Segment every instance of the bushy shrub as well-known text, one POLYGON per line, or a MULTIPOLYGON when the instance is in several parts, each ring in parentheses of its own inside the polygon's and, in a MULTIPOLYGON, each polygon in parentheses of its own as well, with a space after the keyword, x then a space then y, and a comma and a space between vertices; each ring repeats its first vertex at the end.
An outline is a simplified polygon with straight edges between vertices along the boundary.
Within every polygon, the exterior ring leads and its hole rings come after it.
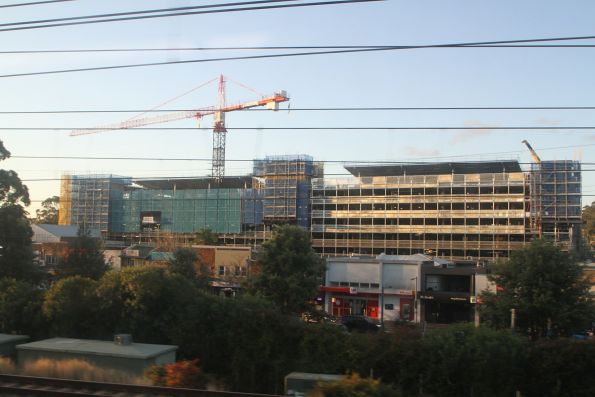
POLYGON ((384 384, 377 380, 369 378, 362 378, 357 374, 352 374, 346 379, 335 382, 323 383, 319 383, 315 389, 309 395, 309 397, 400 397, 401 395, 397 389, 390 385, 384 384))
POLYGON ((563 338, 551 341, 542 341, 531 346, 528 352, 527 361, 523 379, 520 383, 519 387, 524 397, 558 396, 563 397, 586 397, 595 395, 595 383, 592 378, 595 373, 595 340, 583 341, 577 341, 563 338))
POLYGON ((206 386, 206 377, 200 368, 198 359, 192 360, 183 360, 173 363, 150 367, 146 373, 146 377, 151 381, 153 385, 157 386, 178 387, 183 388, 204 389, 206 386))

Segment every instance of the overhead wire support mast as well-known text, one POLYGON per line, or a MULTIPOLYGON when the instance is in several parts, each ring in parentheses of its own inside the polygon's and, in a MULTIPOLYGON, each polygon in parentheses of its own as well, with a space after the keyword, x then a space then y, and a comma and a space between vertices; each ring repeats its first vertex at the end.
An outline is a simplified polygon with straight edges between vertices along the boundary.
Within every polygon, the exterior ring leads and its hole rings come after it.
POLYGON ((88 129, 75 129, 70 132, 70 136, 78 136, 117 130, 140 128, 148 125, 157 124, 173 121, 194 118, 200 121, 205 116, 214 114, 213 141, 212 166, 212 176, 218 184, 220 183, 225 175, 225 154, 226 136, 227 130, 225 124, 225 113, 233 111, 244 110, 256 107, 263 107, 274 111, 278 110, 279 103, 289 101, 289 98, 286 91, 280 91, 269 96, 265 96, 257 100, 227 106, 225 102, 225 77, 220 74, 219 81, 218 101, 217 106, 203 108, 196 110, 177 112, 155 116, 130 119, 119 123, 104 125, 96 128, 88 129))

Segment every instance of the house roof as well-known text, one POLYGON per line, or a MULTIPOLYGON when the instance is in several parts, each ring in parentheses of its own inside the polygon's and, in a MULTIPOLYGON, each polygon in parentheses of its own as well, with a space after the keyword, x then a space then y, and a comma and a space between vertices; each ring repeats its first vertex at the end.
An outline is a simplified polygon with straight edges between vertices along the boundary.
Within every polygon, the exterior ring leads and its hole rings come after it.
POLYGON ((7 343, 23 342, 30 338, 29 337, 25 335, 20 335, 4 334, 0 333, 0 345, 7 343))
POLYGON ((133 343, 129 345, 123 345, 117 344, 112 341, 107 341, 65 338, 53 338, 15 346, 17 350, 30 350, 60 352, 69 353, 131 358, 142 359, 151 358, 168 352, 177 350, 177 346, 171 345, 161 345, 153 344, 133 343))
MULTIPOLYGON (((34 233, 33 242, 42 242, 40 240, 47 240, 48 237, 60 240, 70 238, 74 238, 78 237, 79 229, 79 225, 66 225, 44 224, 33 224, 32 227, 34 233), (46 235, 43 237, 40 235, 46 235)), ((89 236, 93 238, 100 238, 101 236, 99 229, 88 229, 89 236)))

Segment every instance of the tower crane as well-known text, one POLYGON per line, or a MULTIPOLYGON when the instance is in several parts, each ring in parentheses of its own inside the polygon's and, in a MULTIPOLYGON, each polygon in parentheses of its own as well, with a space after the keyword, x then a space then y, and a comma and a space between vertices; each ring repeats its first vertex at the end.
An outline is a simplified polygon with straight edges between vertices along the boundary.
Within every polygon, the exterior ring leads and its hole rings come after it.
POLYGON ((532 147, 527 140, 523 140, 522 143, 524 143, 526 145, 530 152, 533 160, 536 164, 541 164, 541 160, 537 153, 536 152, 532 147))
POLYGON ((263 107, 274 111, 278 110, 279 103, 290 101, 286 91, 275 92, 273 95, 265 96, 260 99, 227 106, 225 100, 225 92, 226 80, 225 76, 219 75, 218 101, 217 106, 212 106, 195 110, 168 113, 163 115, 130 119, 122 122, 100 126, 92 129, 75 129, 70 132, 70 136, 78 136, 116 130, 131 129, 150 125, 191 118, 194 118, 200 121, 204 116, 214 115, 213 138, 212 167, 212 176, 218 184, 221 182, 225 174, 225 147, 227 130, 225 124, 225 114, 229 112, 247 109, 257 107, 263 107))

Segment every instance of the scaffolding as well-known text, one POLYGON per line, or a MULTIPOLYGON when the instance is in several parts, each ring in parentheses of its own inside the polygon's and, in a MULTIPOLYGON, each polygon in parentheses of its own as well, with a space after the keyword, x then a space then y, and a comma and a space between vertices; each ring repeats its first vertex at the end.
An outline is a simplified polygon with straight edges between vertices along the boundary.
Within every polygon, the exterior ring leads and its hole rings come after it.
POLYGON ((59 225, 78 225, 82 230, 97 229, 105 236, 110 231, 111 221, 111 207, 113 200, 119 196, 125 187, 131 183, 130 178, 113 175, 98 174, 100 175, 63 175, 61 182, 61 198, 59 216, 59 225))
POLYGON ((531 201, 532 205, 531 216, 533 226, 537 231, 539 236, 559 244, 567 249, 575 248, 580 240, 580 229, 582 221, 581 212, 581 166, 579 161, 558 160, 554 161, 543 161, 538 164, 533 164, 531 170, 531 201))
POLYGON ((313 157, 306 155, 298 155, 294 156, 269 156, 262 160, 255 160, 253 174, 257 178, 263 180, 264 199, 263 210, 263 219, 266 224, 289 223, 308 228, 310 221, 310 194, 312 178, 319 177, 323 175, 323 164, 313 161, 313 157))
POLYGON ((491 259, 508 256, 510 252, 523 247, 531 232, 526 214, 529 203, 529 187, 527 177, 518 166, 518 172, 500 172, 432 175, 431 169, 423 170, 430 175, 376 176, 355 177, 339 179, 313 179, 312 184, 312 216, 311 231, 314 248, 323 255, 347 255, 351 254, 376 255, 383 253, 395 255, 407 255, 419 253, 453 259, 491 259))

